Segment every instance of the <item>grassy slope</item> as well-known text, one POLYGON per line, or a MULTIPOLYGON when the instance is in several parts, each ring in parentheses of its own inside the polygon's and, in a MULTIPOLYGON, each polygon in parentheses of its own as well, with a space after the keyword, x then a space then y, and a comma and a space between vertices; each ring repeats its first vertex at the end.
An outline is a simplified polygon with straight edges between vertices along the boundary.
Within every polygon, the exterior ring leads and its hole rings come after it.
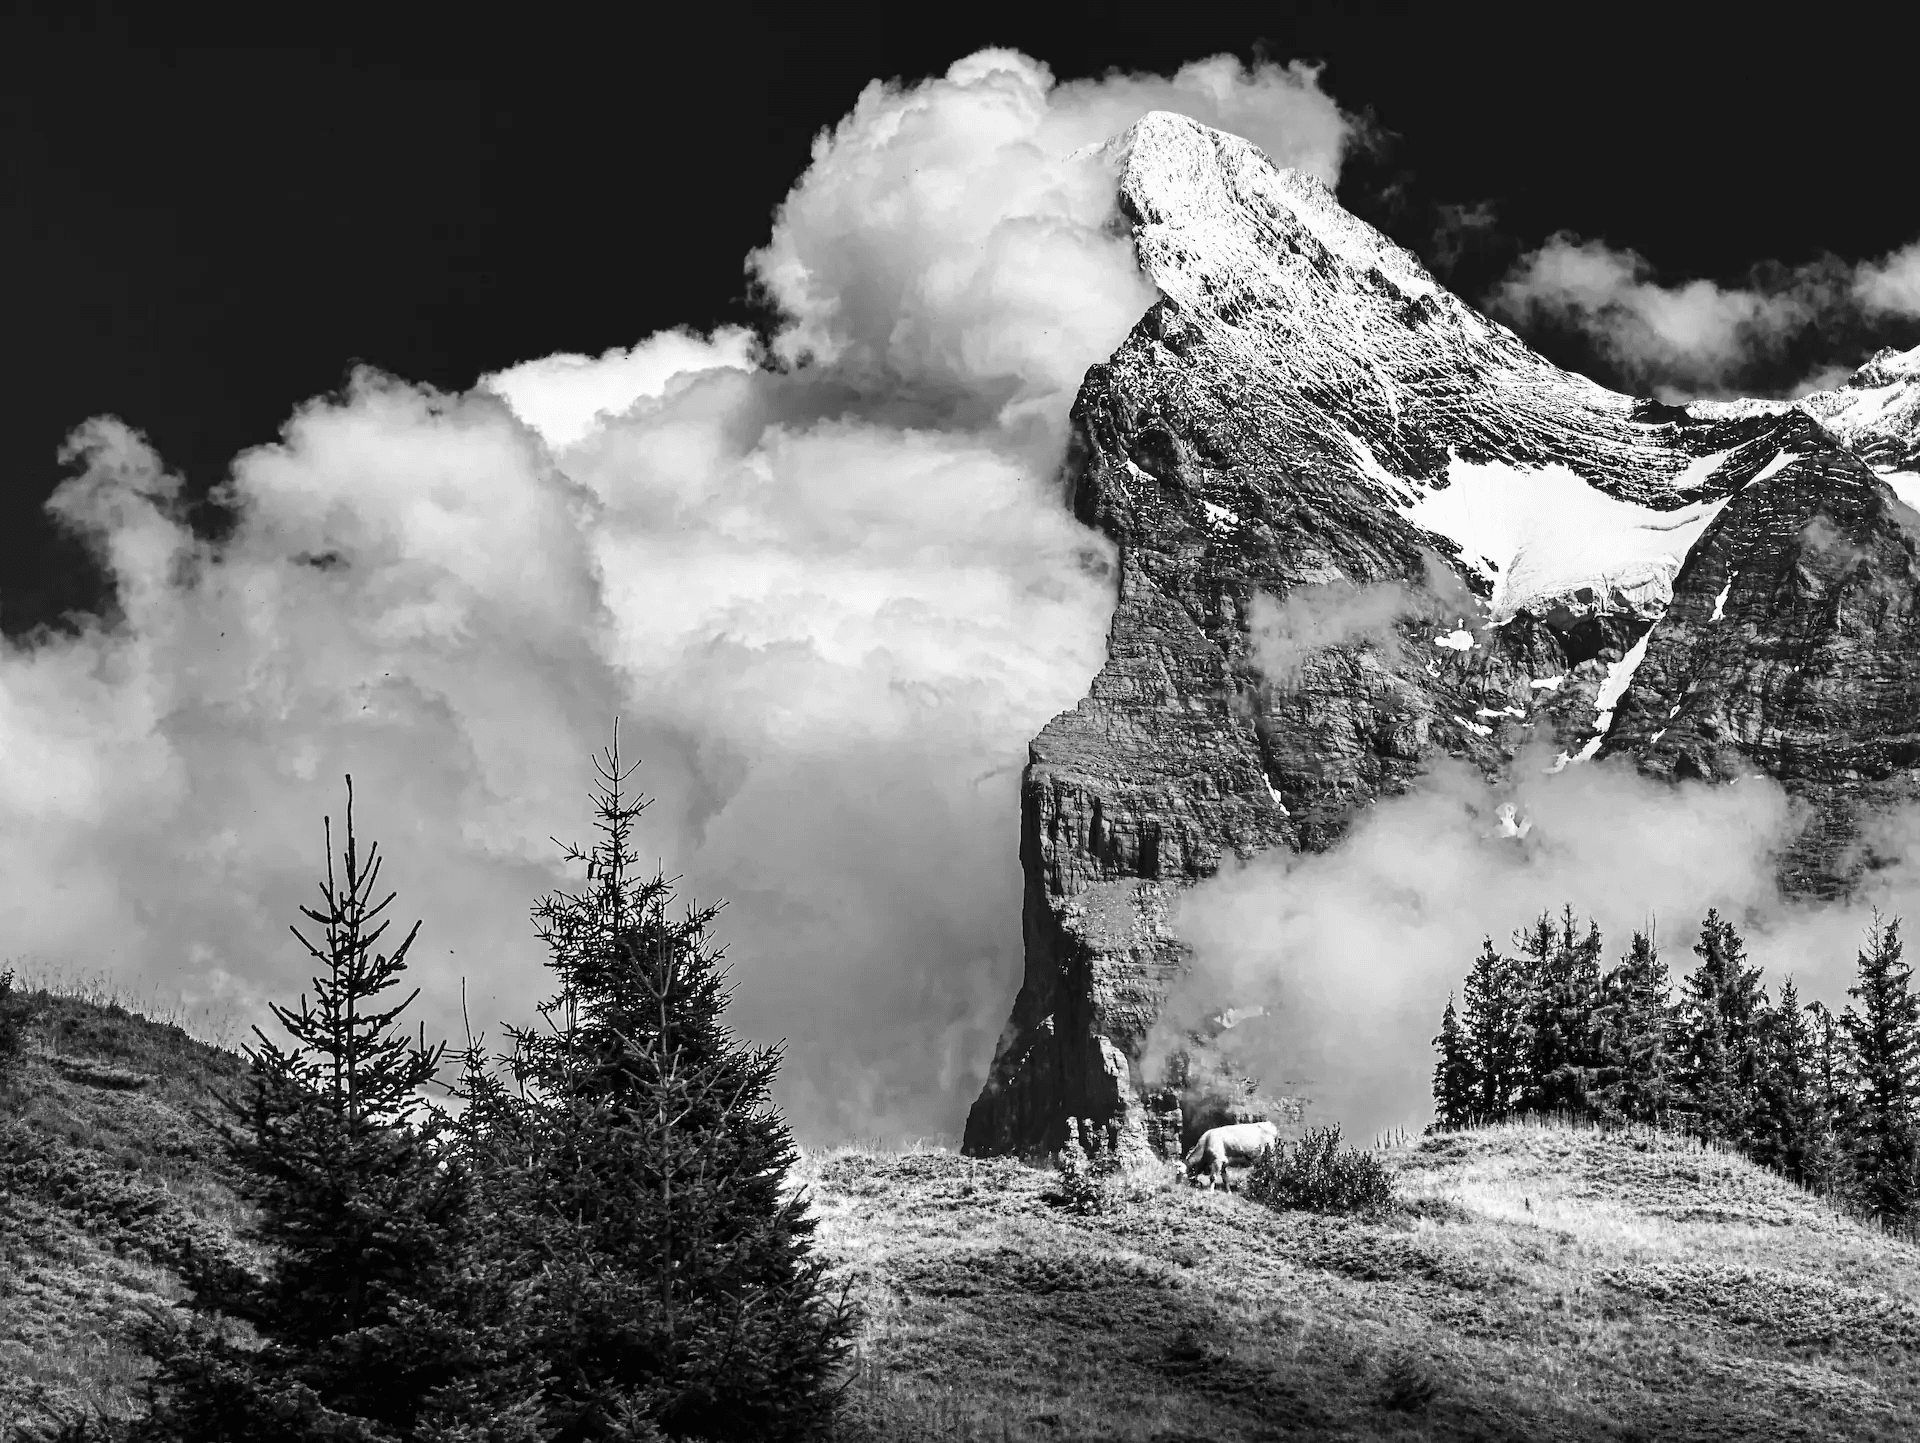
POLYGON ((806 1159, 827 1250, 870 1308, 849 1430, 855 1437, 1172 1440, 1288 1438, 1525 1439, 1920 1438, 1920 1253, 1849 1220, 1741 1160, 1667 1139, 1515 1127, 1441 1136, 1390 1153, 1409 1211, 1380 1222, 1285 1214, 1156 1178, 1133 1182, 1111 1214, 1080 1217, 1050 1203, 1051 1175, 1010 1160, 972 1161, 940 1150, 886 1155, 847 1149, 806 1159))
MULTIPOLYGON (((1110 1214, 1080 1217, 1052 1203, 1053 1173, 1009 1159, 971 1160, 943 1151, 833 1150, 803 1160, 827 1254, 868 1308, 845 1438, 1220 1440, 1268 1438, 1920 1438, 1920 1252, 1871 1232, 1741 1161, 1664 1139, 1512 1127, 1451 1135, 1389 1152, 1408 1211, 1376 1222, 1270 1213, 1239 1198, 1187 1189, 1163 1174, 1124 1184, 1110 1214)), ((0 1104, 0 1438, 42 1436, 48 1423, 88 1402, 123 1415, 136 1404, 141 1365, 124 1332, 144 1312, 180 1295, 171 1265, 185 1245, 228 1247, 244 1215, 209 1129, 195 1117, 241 1074, 234 1056, 117 1008, 47 997, 24 1069, 0 1104)))
POLYGON ((90 1406, 123 1417, 134 1408, 144 1365, 126 1331, 144 1312, 180 1296, 173 1265, 187 1246, 228 1248, 243 1214, 210 1128, 195 1115, 211 1108, 214 1088, 231 1088, 242 1068, 235 1056, 195 1040, 180 1029, 110 1006, 40 993, 27 1055, 11 1083, 0 1089, 0 1439, 34 1438, 90 1406))

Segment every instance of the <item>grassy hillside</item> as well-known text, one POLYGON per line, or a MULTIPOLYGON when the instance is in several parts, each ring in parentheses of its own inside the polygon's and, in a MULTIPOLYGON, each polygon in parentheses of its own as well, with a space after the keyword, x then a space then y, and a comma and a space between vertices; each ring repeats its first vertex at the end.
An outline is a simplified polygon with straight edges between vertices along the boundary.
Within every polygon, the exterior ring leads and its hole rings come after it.
POLYGON ((187 1247, 230 1249, 243 1213, 211 1130, 199 1115, 212 1107, 214 1089, 231 1087, 242 1073, 236 1056, 196 1040, 177 1026, 149 1020, 118 1006, 39 992, 23 1065, 0 1093, 0 1440, 46 1437, 59 1422, 91 1408, 122 1417, 136 1406, 143 1362, 126 1337, 139 1315, 180 1295, 173 1267, 187 1247))
MULTIPOLYGON (((1737 1159, 1667 1138, 1515 1126, 1448 1135, 1388 1149, 1404 1207, 1378 1220, 1275 1214, 1242 1199, 1179 1186, 1171 1169, 1114 1185, 1110 1212, 1083 1216, 1060 1205, 1053 1171, 1011 1159, 972 1160, 938 1149, 886 1152, 852 1148, 808 1154, 800 1170, 814 1197, 825 1251, 867 1310, 843 1440, 928 1440, 1555 1439, 1920 1438, 1920 1256, 1737 1159)), ((39 1438, 85 1405, 123 1416, 137 1405, 142 1368, 126 1329, 180 1293, 172 1267, 186 1247, 230 1247, 245 1214, 205 1120, 212 1092, 239 1081, 237 1058, 121 1008, 43 995, 26 1065, 0 1105, 0 1439, 39 1438)))
POLYGON ((1388 1151, 1406 1209, 1380 1221, 1274 1213, 1238 1197, 1192 1190, 1163 1177, 1135 1181, 1109 1215, 1079 1216, 1052 1203, 1049 1173, 1008 1160, 972 1161, 942 1150, 892 1154, 845 1150, 808 1159, 826 1247, 870 1309, 849 1419, 851 1436, 893 1439, 1251 1440, 1256 1439, 1911 1439, 1920 1435, 1920 1256, 1738 1159, 1666 1138, 1510 1126, 1442 1136, 1388 1151))

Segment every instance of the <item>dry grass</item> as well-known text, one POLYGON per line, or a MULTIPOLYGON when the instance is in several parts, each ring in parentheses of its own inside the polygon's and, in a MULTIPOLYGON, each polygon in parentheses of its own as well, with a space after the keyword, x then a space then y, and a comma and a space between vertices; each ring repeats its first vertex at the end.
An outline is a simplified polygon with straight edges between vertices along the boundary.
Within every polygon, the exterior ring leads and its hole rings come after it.
POLYGON ((1920 1435, 1920 1255, 1737 1158, 1668 1138, 1515 1126, 1413 1140, 1385 1149, 1404 1207, 1372 1220, 1272 1213, 1241 1198, 1186 1189, 1169 1169, 1129 1179, 1106 1214, 1079 1215, 1057 1205, 1051 1172, 1011 1160, 971 1160, 940 1150, 837 1149, 804 1159, 826 1250, 869 1309, 843 1433, 847 1439, 1475 1439, 1911 1438, 1920 1435))
POLYGON ((245 1214, 208 1121, 214 1090, 232 1086, 240 1076, 239 1060, 189 1036, 182 1028, 84 997, 38 991, 24 1064, 0 1097, 0 1440, 47 1438, 60 1422, 94 1411, 121 1418, 135 1411, 147 1366, 129 1338, 139 1319, 181 1295, 174 1267, 186 1247, 229 1252, 245 1214))
MULTIPOLYGON (((1109 1439, 1129 1443, 1270 1439, 1908 1439, 1920 1434, 1920 1250, 1861 1225, 1742 1160, 1670 1137, 1515 1125, 1382 1143, 1402 1205, 1375 1219, 1275 1213, 1239 1197, 1186 1188, 1173 1165, 1105 1181, 1103 1212, 1069 1210, 1050 1167, 1014 1159, 970 1160, 934 1143, 901 1150, 856 1145, 806 1155, 797 1173, 814 1198, 823 1250, 867 1309, 841 1431, 843 1443, 1109 1439)), ((241 1074, 237 1058, 114 1004, 44 994, 24 1070, 0 1103, 0 1439, 47 1438, 57 1421, 90 1407, 124 1417, 137 1406, 143 1368, 127 1329, 180 1293, 173 1265, 183 1246, 230 1247, 246 1216, 203 1112, 241 1074)))

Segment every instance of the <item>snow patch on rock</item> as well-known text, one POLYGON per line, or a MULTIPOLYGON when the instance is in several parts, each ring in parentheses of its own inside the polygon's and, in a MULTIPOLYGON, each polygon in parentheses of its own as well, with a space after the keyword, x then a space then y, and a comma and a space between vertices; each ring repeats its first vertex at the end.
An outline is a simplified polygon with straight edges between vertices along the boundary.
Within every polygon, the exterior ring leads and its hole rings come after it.
POLYGON ((1590 591, 1589 604, 1658 615, 1672 598, 1672 582, 1692 546, 1726 502, 1724 498, 1664 511, 1609 497, 1560 464, 1525 469, 1502 462, 1473 463, 1450 452, 1446 486, 1426 491, 1414 503, 1399 508, 1408 522, 1457 544, 1464 562, 1492 584, 1491 610, 1496 625, 1523 608, 1540 609, 1590 591))
POLYGON ((1885 472, 1880 474, 1880 479, 1886 483, 1902 503, 1915 510, 1920 512, 1920 473, 1910 472, 1885 472))
POLYGON ((1207 513, 1210 524, 1220 530, 1229 530, 1241 524, 1241 518, 1232 510, 1216 503, 1203 501, 1203 505, 1207 513))
POLYGON ((1687 414, 1695 419, 1710 420, 1743 419, 1758 416, 1777 416, 1793 409, 1793 403, 1788 401, 1747 398, 1737 398, 1724 400, 1700 400, 1687 403, 1684 408, 1687 414))
POLYGON ((1589 761, 1596 754, 1612 724, 1614 711, 1645 656, 1652 631, 1650 626, 1621 659, 1610 664, 1608 672, 1596 695, 1595 702, 1598 713, 1595 720, 1596 732, 1572 760, 1577 763, 1589 761))
POLYGON ((1674 490, 1683 492, 1698 489, 1706 484, 1725 461, 1740 448, 1734 447, 1694 459, 1675 477, 1672 484, 1674 490))
POLYGON ((1710 619, 1715 622, 1724 619, 1724 606, 1729 596, 1733 583, 1737 576, 1737 572, 1732 572, 1716 597, 1713 613, 1710 619))

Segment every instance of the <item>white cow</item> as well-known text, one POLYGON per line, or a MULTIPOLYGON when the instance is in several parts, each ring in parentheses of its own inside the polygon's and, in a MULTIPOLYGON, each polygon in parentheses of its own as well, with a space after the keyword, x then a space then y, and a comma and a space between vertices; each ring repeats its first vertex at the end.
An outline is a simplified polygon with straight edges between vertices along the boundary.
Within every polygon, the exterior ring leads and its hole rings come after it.
POLYGON ((1278 1129, 1271 1120, 1218 1126, 1205 1132, 1185 1158, 1189 1178, 1207 1177, 1209 1185, 1225 1187, 1227 1163, 1251 1163, 1278 1142, 1278 1129))

